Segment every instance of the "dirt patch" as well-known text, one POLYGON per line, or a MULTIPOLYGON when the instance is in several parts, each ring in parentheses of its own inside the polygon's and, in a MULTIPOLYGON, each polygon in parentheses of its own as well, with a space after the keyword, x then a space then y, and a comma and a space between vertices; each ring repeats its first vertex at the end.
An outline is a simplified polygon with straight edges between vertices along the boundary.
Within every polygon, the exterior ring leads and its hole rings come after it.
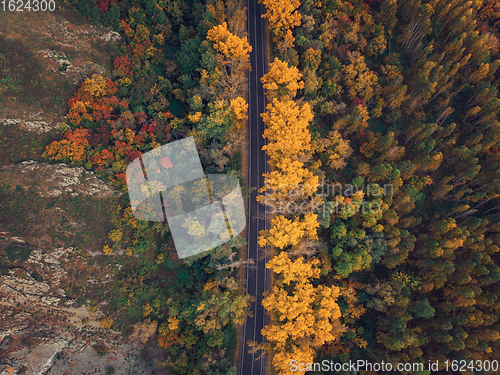
POLYGON ((54 125, 56 120, 48 120, 47 116, 44 121, 32 120, 30 115, 26 114, 25 120, 18 118, 16 120, 0 118, 0 146, 2 150, 0 153, 0 166, 10 163, 16 163, 28 160, 39 159, 43 153, 47 145, 55 140, 60 139, 62 132, 54 125), (29 130, 23 126, 28 123, 41 124, 46 124, 52 129, 41 133, 29 130))
POLYGON ((47 375, 80 374, 105 374, 106 370, 111 368, 115 370, 114 374, 127 375, 134 375, 138 374, 151 375, 155 375, 166 374, 166 372, 159 369, 155 364, 153 358, 157 358, 161 357, 161 351, 157 349, 146 348, 144 345, 138 344, 135 345, 125 344, 105 348, 106 353, 100 356, 96 349, 88 346, 84 348, 79 352, 67 352, 63 351, 59 357, 57 357, 47 375))
POLYGON ((80 249, 100 253, 112 227, 113 214, 122 194, 105 183, 93 173, 80 167, 70 167, 64 164, 50 164, 29 161, 18 164, 9 164, 0 168, 0 216, 1 230, 9 231, 25 240, 32 245, 44 250, 60 247, 76 247, 80 249))

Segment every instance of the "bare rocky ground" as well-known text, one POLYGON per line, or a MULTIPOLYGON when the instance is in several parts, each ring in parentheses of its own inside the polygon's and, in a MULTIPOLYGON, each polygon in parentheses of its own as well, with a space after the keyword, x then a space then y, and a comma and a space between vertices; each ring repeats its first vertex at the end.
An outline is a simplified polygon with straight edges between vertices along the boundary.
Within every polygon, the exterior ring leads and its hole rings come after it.
POLYGON ((122 193, 112 188, 101 180, 92 172, 80 167, 71 167, 63 163, 56 164, 40 163, 33 160, 29 160, 16 164, 10 164, 3 166, 0 170, 0 175, 3 180, 5 185, 12 187, 21 186, 34 186, 36 193, 43 197, 57 197, 67 192, 71 196, 96 196, 100 198, 108 198, 121 195, 122 193))
POLYGON ((114 256, 104 256, 102 247, 112 226, 111 211, 122 193, 114 189, 96 175, 79 167, 46 163, 39 160, 47 143, 61 136, 61 124, 65 122, 66 104, 83 80, 95 73, 111 77, 112 57, 117 54, 119 34, 108 29, 91 25, 73 12, 60 9, 54 13, 26 12, 0 12, 0 64, 15 80, 15 94, 5 94, 0 84, 0 374, 105 374, 107 369, 114 368, 116 374, 164 374, 154 364, 153 358, 161 358, 160 353, 140 343, 130 342, 103 324, 106 318, 95 303, 82 297, 87 285, 105 285, 121 267, 114 256), (2 40, 10 43, 5 51, 2 40))
POLYGON ((17 125, 24 130, 31 131, 38 133, 45 133, 53 130, 57 130, 61 127, 59 125, 54 123, 50 124, 45 121, 41 120, 36 120, 39 118, 43 119, 43 112, 40 112, 29 115, 28 119, 18 119, 0 118, 0 123, 7 125, 17 125))
MULTIPOLYGON (((148 352, 144 345, 124 342, 120 333, 105 327, 103 323, 105 317, 99 309, 99 305, 91 307, 92 301, 77 301, 66 293, 76 276, 75 270, 91 269, 88 274, 95 275, 88 263, 90 259, 98 258, 102 261, 93 267, 111 266, 95 278, 85 277, 79 283, 104 285, 114 276, 113 269, 120 269, 119 264, 113 263, 113 257, 108 257, 99 252, 94 256, 71 247, 64 247, 42 250, 28 243, 25 239, 4 231, 0 235, 0 258, 1 262, 0 289, 0 368, 0 374, 20 373, 33 374, 104 374, 108 368, 114 368, 116 374, 161 374, 151 359, 160 357, 159 353, 154 351, 148 352)), ((92 187, 85 189, 83 184, 68 184, 77 187, 78 194, 102 194, 102 191, 92 187)), ((50 189, 44 186, 40 193, 55 196, 54 190, 61 189, 61 184, 57 184, 50 189)), ((56 169, 61 165, 54 165, 56 169)))
POLYGON ((104 374, 109 367, 115 368, 115 374, 161 374, 151 359, 159 356, 159 352, 146 353, 143 344, 124 344, 120 338, 120 334, 102 326, 103 315, 98 306, 91 308, 68 297, 64 289, 71 276, 68 271, 79 262, 85 262, 86 258, 75 254, 75 248, 58 248, 48 252, 43 252, 39 249, 30 247, 23 239, 1 231, 0 254, 9 261, 4 263, 12 266, 0 276, 0 325, 0 352, 2 359, 0 374, 16 373, 37 374, 104 374), (12 258, 12 248, 28 250, 30 254, 26 260, 19 259, 19 250, 17 259, 12 258))

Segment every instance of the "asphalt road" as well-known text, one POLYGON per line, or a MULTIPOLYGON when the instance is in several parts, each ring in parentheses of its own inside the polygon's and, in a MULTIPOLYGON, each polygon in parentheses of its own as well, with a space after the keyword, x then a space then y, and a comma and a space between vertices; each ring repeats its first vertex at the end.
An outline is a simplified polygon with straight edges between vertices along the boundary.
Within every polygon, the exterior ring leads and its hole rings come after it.
MULTIPOLYGON (((263 173, 267 172, 266 153, 261 149, 265 142, 263 136, 264 124, 260 115, 265 111, 265 100, 264 91, 260 78, 267 72, 265 50, 265 35, 264 21, 261 17, 265 8, 255 0, 247 0, 248 14, 247 13, 249 42, 252 47, 250 58, 252 70, 249 74, 249 117, 248 148, 249 152, 248 163, 248 182, 250 187, 261 188, 264 182, 263 173)), ((249 198, 248 205, 247 240, 248 244, 247 251, 247 259, 253 259, 255 263, 253 268, 247 267, 247 278, 246 289, 248 294, 254 296, 255 300, 251 307, 254 316, 246 320, 244 327, 242 351, 238 371, 242 375, 256 375, 265 374, 265 357, 258 359, 260 355, 248 353, 247 341, 262 343, 263 339, 261 331, 266 321, 266 315, 262 305, 263 293, 268 286, 270 278, 270 272, 264 267, 267 261, 257 243, 259 230, 267 229, 265 220, 257 217, 260 213, 263 217, 266 208, 256 201, 257 191, 253 191, 249 198)))

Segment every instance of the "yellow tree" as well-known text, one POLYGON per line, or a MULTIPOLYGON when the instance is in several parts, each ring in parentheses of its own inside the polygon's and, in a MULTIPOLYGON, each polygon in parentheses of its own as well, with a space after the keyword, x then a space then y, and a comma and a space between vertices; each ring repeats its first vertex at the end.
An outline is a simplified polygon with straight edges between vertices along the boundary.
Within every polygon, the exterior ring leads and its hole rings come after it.
POLYGON ((315 351, 307 343, 303 343, 300 347, 293 345, 290 351, 291 352, 279 351, 275 353, 272 362, 279 375, 290 374, 294 374, 297 372, 291 372, 290 368, 290 364, 292 360, 298 361, 295 363, 312 363, 315 356, 315 351))
POLYGON ((292 32, 289 28, 284 36, 282 41, 277 43, 277 49, 280 53, 280 57, 281 55, 282 57, 289 48, 293 48, 295 39, 293 36, 292 32))
POLYGON ((215 26, 208 31, 207 36, 207 40, 214 42, 214 49, 218 52, 217 59, 218 63, 222 65, 224 74, 220 83, 224 89, 226 98, 233 99, 239 96, 239 91, 243 91, 246 77, 245 70, 250 69, 249 58, 249 53, 253 50, 249 44, 247 38, 241 38, 233 34, 228 30, 226 21, 220 25, 215 26))
POLYGON ((263 348, 274 352, 273 364, 280 374, 292 374, 290 367, 290 359, 302 358, 305 363, 312 362, 314 349, 337 338, 343 329, 339 320, 341 313, 336 301, 340 293, 340 289, 335 286, 329 287, 322 285, 315 287, 311 281, 320 277, 319 259, 307 262, 301 257, 293 261, 284 251, 279 256, 274 257, 266 266, 274 272, 277 276, 275 284, 271 292, 267 294, 262 303, 272 318, 272 322, 261 330, 268 343, 263 348))
POLYGON ((207 36, 207 40, 214 42, 214 48, 226 58, 230 60, 233 59, 248 61, 249 59, 249 54, 252 50, 252 48, 248 43, 247 38, 241 38, 233 34, 228 30, 226 21, 223 24, 215 26, 208 31, 207 36))
POLYGON ((382 94, 384 97, 387 106, 392 109, 400 107, 404 101, 408 98, 407 91, 407 85, 404 85, 403 82, 404 78, 401 71, 397 66, 393 65, 386 65, 381 67, 381 70, 385 77, 385 84, 382 90, 382 94))
POLYGON ((309 169, 304 167, 303 163, 299 161, 282 161, 278 162, 274 171, 264 174, 265 181, 264 185, 259 191, 260 195, 257 196, 257 201, 270 207, 275 207, 275 211, 280 211, 284 210, 289 213, 305 212, 318 205, 323 201, 320 195, 314 196, 319 184, 319 178, 312 173, 309 169))
POLYGON ((301 16, 297 10, 300 5, 300 0, 258 0, 266 6, 266 13, 261 16, 268 20, 269 25, 274 42, 278 42, 286 36, 287 31, 301 24, 301 16))
MULTIPOLYGON (((276 210, 289 214, 310 211, 316 207, 321 201, 321 196, 313 197, 313 193, 317 190, 319 179, 303 164, 311 150, 311 135, 307 126, 314 116, 308 103, 301 106, 289 99, 281 100, 274 98, 267 106, 267 111, 261 115, 267 127, 262 135, 270 141, 263 148, 270 157, 269 164, 274 170, 265 174, 265 186, 259 190, 260 194, 267 193, 256 197, 258 201, 270 207, 280 207, 276 210)), ((278 64, 282 63, 278 60, 278 64)))
POLYGON ((267 151, 270 158, 269 164, 274 167, 278 161, 290 161, 297 160, 305 155, 305 153, 311 149, 311 136, 308 127, 309 122, 314 118, 309 103, 304 103, 301 107, 291 100, 281 101, 274 98, 272 102, 267 105, 267 111, 261 115, 266 126, 263 136, 271 142, 262 149, 267 151))
POLYGON ((276 58, 269 66, 269 71, 261 79, 263 86, 266 90, 266 96, 271 99, 276 98, 280 99, 285 98, 290 98, 295 96, 298 89, 304 88, 304 82, 301 81, 302 75, 296 67, 289 67, 287 63, 276 58))
POLYGON ((374 95, 378 88, 378 76, 374 72, 370 70, 366 64, 364 56, 360 55, 352 58, 350 64, 343 67, 343 73, 349 97, 352 99, 357 96, 365 100, 369 99, 374 95))
POLYGON ((310 70, 315 71, 317 70, 320 64, 321 60, 321 50, 315 50, 312 48, 308 48, 303 55, 303 61, 306 68, 310 70))
POLYGON ((230 105, 231 109, 235 115, 237 120, 237 125, 240 129, 243 127, 244 123, 248 118, 247 111, 248 113, 248 105, 243 97, 238 97, 230 100, 230 105))
POLYGON ((297 217, 291 220, 282 215, 276 216, 272 221, 272 228, 266 231, 262 230, 259 234, 259 246, 263 247, 269 244, 274 247, 279 249, 283 249, 290 246, 294 246, 307 239, 317 239, 317 229, 319 226, 316 213, 307 212, 302 219, 297 217))
POLYGON ((328 137, 318 140, 313 147, 318 154, 325 153, 325 151, 328 156, 328 165, 333 169, 341 169, 345 167, 346 163, 345 159, 351 155, 353 150, 350 146, 349 140, 345 140, 341 135, 339 131, 335 130, 336 131, 331 131, 328 135, 328 137))
POLYGON ((109 95, 114 92, 109 90, 109 80, 102 76, 95 74, 91 78, 87 78, 84 82, 79 90, 79 93, 86 92, 95 98, 99 98, 105 95, 109 95))

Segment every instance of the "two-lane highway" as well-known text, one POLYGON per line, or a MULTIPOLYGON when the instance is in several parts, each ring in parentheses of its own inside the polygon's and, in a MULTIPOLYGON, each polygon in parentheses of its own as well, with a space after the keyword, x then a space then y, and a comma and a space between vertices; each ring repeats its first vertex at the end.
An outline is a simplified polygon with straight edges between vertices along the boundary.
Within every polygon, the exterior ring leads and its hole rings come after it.
POLYGON ((265 356, 258 360, 259 354, 249 354, 247 342, 252 341, 262 343, 263 339, 261 331, 266 322, 266 315, 262 305, 263 293, 267 288, 270 278, 270 273, 265 267, 267 259, 260 250, 257 243, 259 231, 267 229, 264 217, 265 207, 256 201, 257 189, 263 186, 264 180, 262 175, 267 172, 266 154, 261 148, 266 143, 262 135, 264 131, 264 124, 260 115, 265 111, 265 99, 263 86, 260 80, 267 70, 266 64, 267 60, 265 54, 265 28, 264 21, 261 17, 265 8, 255 0, 248 0, 247 4, 248 10, 247 19, 249 42, 253 49, 250 55, 250 62, 252 70, 249 74, 249 100, 248 145, 249 154, 248 159, 248 179, 249 187, 258 188, 250 194, 248 205, 247 239, 248 245, 246 258, 255 260, 254 267, 247 268, 246 287, 247 293, 256 299, 251 308, 254 316, 246 320, 244 327, 242 348, 238 372, 242 375, 258 375, 265 374, 265 356))

